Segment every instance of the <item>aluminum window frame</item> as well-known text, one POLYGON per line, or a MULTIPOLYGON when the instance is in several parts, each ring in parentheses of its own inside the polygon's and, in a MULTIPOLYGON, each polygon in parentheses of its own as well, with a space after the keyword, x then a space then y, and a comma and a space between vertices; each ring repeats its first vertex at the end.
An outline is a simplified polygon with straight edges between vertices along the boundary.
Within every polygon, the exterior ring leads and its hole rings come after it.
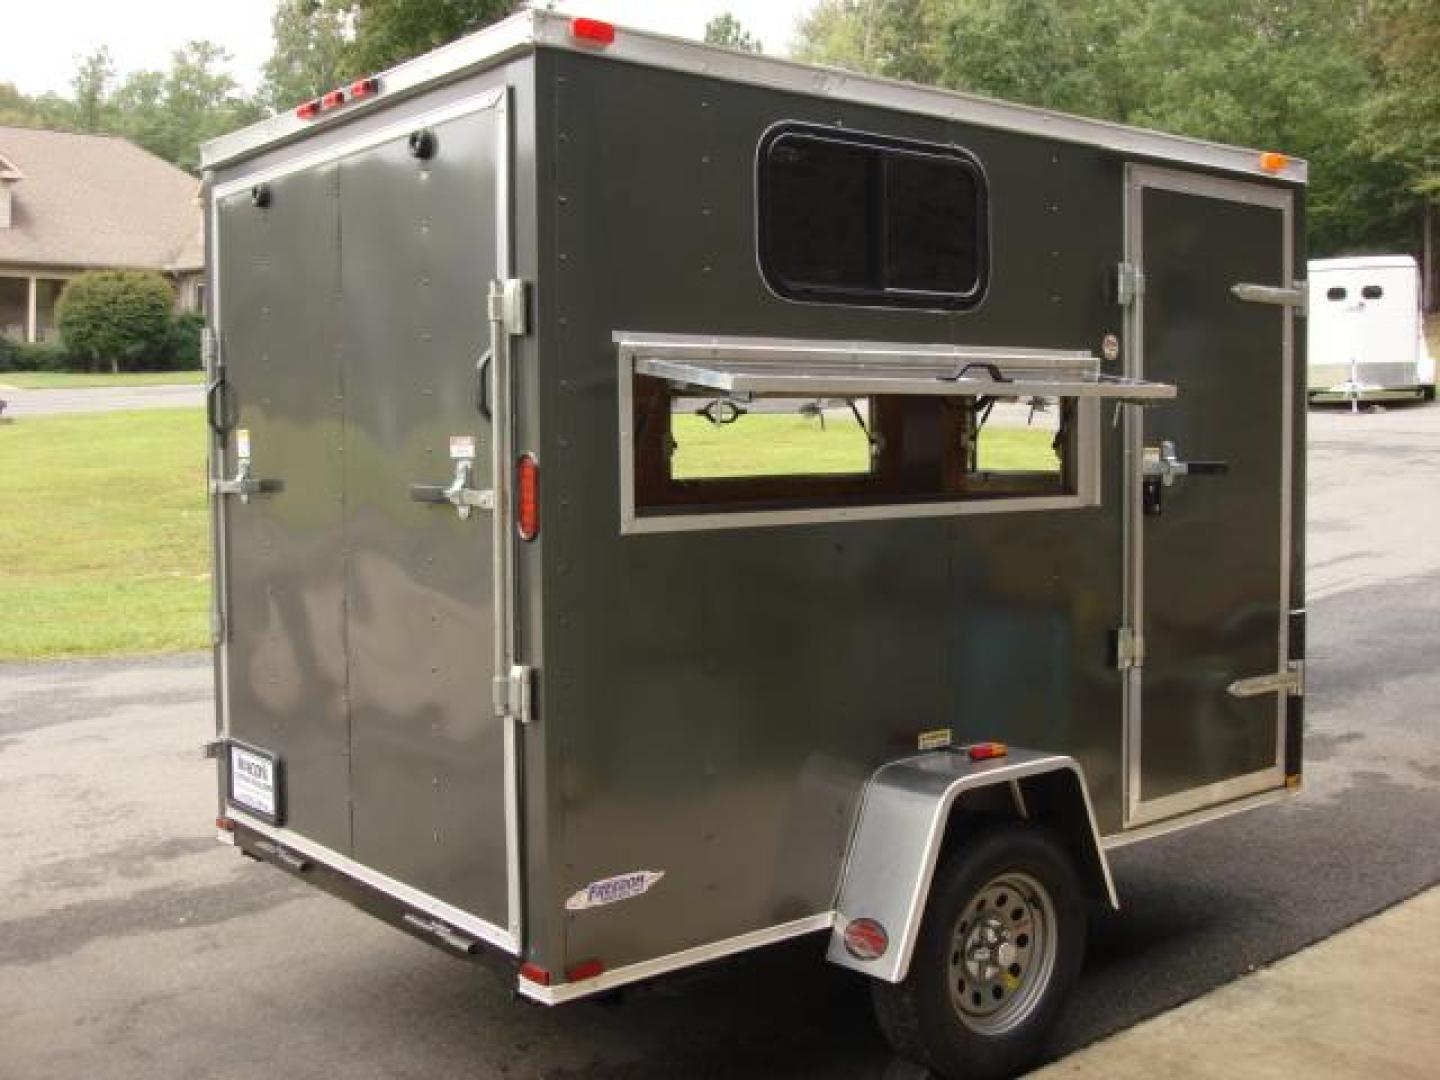
MULTIPOLYGON (((1101 401, 1134 393, 1150 397, 1173 397, 1173 387, 1144 387, 1098 375, 1089 381, 1061 376, 1088 367, 1098 368, 1098 360, 1083 352, 1040 349, 973 348, 939 345, 654 334, 615 332, 618 411, 619 525, 622 535, 1045 511, 1086 509, 1101 506, 1101 401), (961 366, 975 362, 993 362, 1005 369, 1052 372, 1051 380, 1026 382, 1022 386, 1059 388, 1052 396, 1075 398, 1074 491, 1063 494, 1024 494, 995 497, 957 497, 845 505, 719 510, 696 507, 643 513, 637 506, 635 485, 636 441, 633 381, 643 359, 657 366, 693 358, 748 354, 761 356, 828 359, 869 364, 879 377, 910 359, 961 366)), ((926 392, 935 396, 969 396, 1008 386, 1013 394, 1014 384, 993 382, 990 378, 966 378, 948 386, 937 384, 926 392)))
POLYGON ((754 168, 756 265, 767 290, 786 301, 868 308, 969 312, 982 305, 988 292, 991 267, 990 196, 988 178, 979 157, 960 146, 796 120, 784 120, 768 127, 757 143, 754 168), (876 233, 877 251, 870 254, 880 260, 880 283, 860 287, 789 282, 775 267, 769 239, 773 219, 767 181, 769 165, 774 149, 791 135, 892 156, 943 161, 961 166, 973 182, 976 194, 973 226, 976 277, 972 287, 963 292, 886 287, 883 280, 888 238, 885 225, 890 205, 884 191, 868 192, 867 233, 876 233))

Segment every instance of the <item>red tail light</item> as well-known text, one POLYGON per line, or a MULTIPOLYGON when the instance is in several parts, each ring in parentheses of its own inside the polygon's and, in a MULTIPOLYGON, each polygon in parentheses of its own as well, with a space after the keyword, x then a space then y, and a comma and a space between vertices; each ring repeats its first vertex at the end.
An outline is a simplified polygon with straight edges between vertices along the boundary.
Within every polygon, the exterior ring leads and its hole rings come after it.
POLYGON ((538 534, 539 524, 538 463, 533 455, 525 454, 518 459, 515 470, 515 508, 517 533, 523 541, 533 541, 538 534))
POLYGON ((1004 743, 996 742, 988 742, 971 745, 965 749, 970 760, 976 762, 1005 757, 1008 753, 1008 748, 1004 743))
POLYGON ((295 113, 296 117, 303 119, 313 119, 320 111, 322 106, 320 99, 313 99, 303 103, 296 108, 295 113))
POLYGON ((614 42, 616 34, 614 25, 603 21, 589 18, 577 17, 572 20, 570 27, 571 36, 580 40, 604 46, 608 46, 614 42))
POLYGON ((332 108, 344 104, 346 98, 343 90, 338 89, 327 92, 321 99, 322 108, 332 108))
POLYGON ((350 86, 348 91, 350 99, 358 99, 374 95, 379 91, 379 79, 375 77, 368 77, 355 80, 350 86))
POLYGON ((233 820, 224 816, 220 816, 216 818, 215 823, 217 830, 231 832, 235 830, 235 824, 233 820))

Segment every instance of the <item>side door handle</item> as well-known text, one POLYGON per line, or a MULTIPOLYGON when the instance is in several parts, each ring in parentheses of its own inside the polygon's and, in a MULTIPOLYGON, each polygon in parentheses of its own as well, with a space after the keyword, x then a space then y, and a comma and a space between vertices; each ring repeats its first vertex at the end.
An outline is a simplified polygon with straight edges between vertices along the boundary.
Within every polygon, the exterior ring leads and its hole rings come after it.
POLYGON ((1176 476, 1211 476, 1228 475, 1229 462, 1217 460, 1203 460, 1183 461, 1178 456, 1175 445, 1172 441, 1166 440, 1161 443, 1158 452, 1147 449, 1143 463, 1142 507, 1146 516, 1158 516, 1163 510, 1163 489, 1172 485, 1176 476))
POLYGON ((212 480, 209 486, 210 492, 215 495, 237 495, 243 503, 248 503, 254 495, 278 493, 284 489, 284 481, 277 479, 261 479, 253 476, 251 462, 247 459, 240 462, 235 476, 229 479, 212 480))
POLYGON ((457 517, 463 520, 468 518, 474 509, 493 510, 495 505, 494 492, 489 489, 476 489, 469 486, 473 470, 473 461, 467 457, 456 461, 454 474, 448 486, 414 484, 409 485, 410 500, 417 502, 449 504, 456 509, 457 517))

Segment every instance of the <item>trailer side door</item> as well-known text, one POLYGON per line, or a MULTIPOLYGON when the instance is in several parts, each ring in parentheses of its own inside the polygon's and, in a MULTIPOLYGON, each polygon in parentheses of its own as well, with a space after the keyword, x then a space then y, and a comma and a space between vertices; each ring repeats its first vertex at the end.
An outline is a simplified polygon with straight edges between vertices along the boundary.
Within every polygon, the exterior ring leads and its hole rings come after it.
POLYGON ((1291 566, 1294 284, 1292 195, 1287 189, 1144 166, 1127 169, 1127 260, 1133 288, 1128 335, 1128 374, 1177 385, 1178 400, 1147 410, 1130 410, 1127 464, 1127 619, 1132 637, 1126 688, 1126 825, 1141 825, 1250 796, 1283 786, 1291 566))

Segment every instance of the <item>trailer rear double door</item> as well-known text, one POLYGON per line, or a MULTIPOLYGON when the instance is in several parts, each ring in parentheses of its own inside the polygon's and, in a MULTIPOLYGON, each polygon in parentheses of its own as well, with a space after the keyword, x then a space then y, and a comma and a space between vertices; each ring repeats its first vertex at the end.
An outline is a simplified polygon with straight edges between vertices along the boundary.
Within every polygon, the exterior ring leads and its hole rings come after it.
POLYGON ((230 739, 277 756, 285 833, 343 857, 388 891, 416 891, 450 906, 453 923, 503 941, 509 928, 505 731, 491 704, 495 623, 492 516, 478 508, 463 519, 451 504, 414 501, 411 485, 447 486, 461 461, 470 460, 470 487, 490 487, 492 433, 476 402, 489 335, 485 292, 506 261, 505 98, 496 92, 426 121, 364 135, 352 148, 317 161, 297 160, 218 192, 216 221, 224 393, 217 404, 229 427, 224 474, 234 475, 246 453, 255 477, 284 485, 277 493, 227 499, 223 514, 224 692, 230 739), (428 132, 430 147, 413 144, 416 130, 428 132))

